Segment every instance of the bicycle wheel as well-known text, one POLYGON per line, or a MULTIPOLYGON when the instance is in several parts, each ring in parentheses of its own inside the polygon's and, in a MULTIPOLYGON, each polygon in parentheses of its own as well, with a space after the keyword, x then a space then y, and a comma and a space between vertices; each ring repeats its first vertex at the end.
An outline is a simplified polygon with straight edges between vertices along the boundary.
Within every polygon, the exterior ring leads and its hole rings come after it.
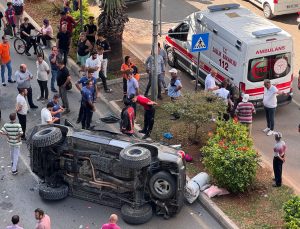
POLYGON ((44 60, 44 52, 40 45, 38 45, 36 49, 37 55, 41 54, 43 57, 44 60))
POLYGON ((25 41, 19 38, 16 38, 14 42, 14 46, 15 50, 18 54, 24 54, 26 49, 26 45, 25 41))

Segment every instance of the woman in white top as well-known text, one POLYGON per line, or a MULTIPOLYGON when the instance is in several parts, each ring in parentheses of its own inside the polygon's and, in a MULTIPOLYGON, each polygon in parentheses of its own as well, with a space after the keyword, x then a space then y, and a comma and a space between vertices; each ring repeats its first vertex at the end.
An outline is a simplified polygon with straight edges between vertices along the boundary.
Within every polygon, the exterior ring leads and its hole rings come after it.
POLYGON ((42 45, 43 50, 45 48, 47 44, 47 40, 49 40, 53 39, 53 29, 48 19, 44 19, 43 21, 43 25, 40 32, 41 34, 38 36, 37 41, 39 44, 41 39, 42 40, 43 46, 42 45))
POLYGON ((48 77, 50 73, 50 69, 49 66, 46 61, 44 61, 43 57, 40 53, 37 58, 37 63, 36 61, 37 67, 37 79, 40 89, 40 93, 41 91, 40 97, 37 99, 38 101, 43 100, 48 100, 48 93, 49 95, 47 83, 48 81, 48 77))

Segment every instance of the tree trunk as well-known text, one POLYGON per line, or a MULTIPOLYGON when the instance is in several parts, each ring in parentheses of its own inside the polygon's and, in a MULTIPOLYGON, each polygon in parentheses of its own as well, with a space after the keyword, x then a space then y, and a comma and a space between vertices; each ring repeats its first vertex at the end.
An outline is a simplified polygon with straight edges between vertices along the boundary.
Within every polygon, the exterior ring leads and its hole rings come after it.
POLYGON ((116 71, 120 70, 120 68, 123 62, 123 54, 122 45, 122 41, 121 39, 109 38, 108 39, 111 47, 111 51, 109 54, 109 58, 108 71, 116 71))

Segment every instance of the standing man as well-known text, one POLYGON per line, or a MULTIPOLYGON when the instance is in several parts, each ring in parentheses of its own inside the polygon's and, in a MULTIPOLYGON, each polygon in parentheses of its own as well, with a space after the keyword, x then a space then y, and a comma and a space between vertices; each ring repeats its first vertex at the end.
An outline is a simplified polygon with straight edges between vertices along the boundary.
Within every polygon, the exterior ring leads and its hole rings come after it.
POLYGON ((56 118, 57 118, 57 120, 53 122, 56 124, 60 124, 61 114, 64 110, 62 106, 59 103, 59 96, 60 95, 56 94, 52 97, 54 98, 49 102, 53 104, 53 108, 51 112, 51 115, 56 118))
POLYGON ((248 102, 249 98, 249 95, 244 93, 242 101, 237 105, 235 112, 238 118, 239 122, 247 127, 248 130, 248 134, 249 138, 251 136, 252 126, 252 117, 255 112, 256 112, 254 106, 251 102, 248 102))
POLYGON ((56 45, 59 51, 60 55, 64 56, 63 57, 64 63, 65 66, 67 64, 67 60, 71 41, 71 31, 70 33, 67 29, 67 24, 63 24, 61 27, 61 29, 59 33, 58 31, 57 37, 57 41, 56 45))
POLYGON ((53 46, 51 50, 51 52, 49 56, 49 59, 51 71, 52 76, 51 79, 51 91, 56 93, 57 92, 58 92, 55 87, 55 83, 56 81, 58 68, 56 64, 56 62, 58 55, 58 50, 57 46, 53 46))
POLYGON ((205 79, 205 90, 208 91, 214 91, 220 88, 217 85, 216 87, 215 78, 217 76, 218 72, 216 69, 212 68, 210 74, 207 75, 205 79))
MULTIPOLYGON (((176 102, 181 96, 181 92, 182 86, 181 82, 177 75, 177 70, 174 68, 173 68, 169 70, 170 75, 171 73, 171 79, 168 88, 168 95, 170 98, 172 102, 176 102)), ((177 113, 173 113, 173 118, 170 119, 175 120, 176 120, 180 118, 179 114, 177 113)))
POLYGON ((108 93, 112 92, 112 89, 108 88, 106 78, 103 72, 103 51, 104 51, 102 47, 98 46, 97 49, 97 57, 99 60, 101 64, 100 69, 98 76, 102 81, 103 87, 105 92, 108 93))
POLYGON ((65 23, 67 27, 67 31, 69 31, 71 35, 73 31, 73 30, 76 26, 79 23, 80 19, 77 21, 75 21, 73 17, 69 14, 68 14, 64 11, 63 11, 59 14, 61 15, 60 24, 60 32, 62 29, 62 27, 65 23))
POLYGON ((23 18, 23 14, 24 0, 12 0, 12 4, 15 11, 15 20, 16 24, 17 32, 20 32, 20 25, 22 22, 23 18))
POLYGON ((53 103, 49 102, 47 105, 47 107, 42 109, 41 112, 41 124, 50 124, 54 123, 59 120, 57 117, 53 117, 52 115, 53 107, 54 107, 53 103))
POLYGON ((71 77, 69 73, 69 71, 65 65, 63 60, 59 59, 57 59, 58 72, 57 73, 57 85, 59 89, 59 94, 62 100, 63 106, 65 109, 64 113, 66 114, 70 112, 68 99, 67 96, 67 88, 66 90, 67 85, 71 82, 71 77))
MULTIPOLYGON (((5 11, 5 17, 7 22, 7 26, 11 26, 13 31, 13 36, 16 36, 16 31, 15 26, 16 28, 15 21, 15 11, 13 7, 11 2, 7 2, 7 9, 5 11)), ((13 38, 12 36, 11 38, 13 38)))
POLYGON ((36 220, 38 220, 37 224, 36 225, 35 229, 51 229, 51 222, 50 217, 46 214, 45 214, 43 210, 39 208, 38 207, 35 211, 35 216, 36 220))
POLYGON ((136 95, 138 96, 134 96, 131 100, 135 103, 137 102, 139 104, 144 107, 144 125, 143 129, 138 132, 141 133, 145 134, 142 139, 146 139, 146 138, 150 137, 153 127, 154 123, 155 113, 155 109, 154 105, 157 105, 157 103, 153 101, 152 101, 144 96, 140 95, 136 95))
POLYGON ((273 85, 271 85, 271 81, 269 79, 265 79, 264 82, 264 87, 265 87, 263 99, 263 103, 265 111, 267 124, 267 128, 266 128, 262 131, 264 132, 269 136, 274 134, 275 115, 275 111, 277 106, 277 94, 286 94, 282 91, 280 91, 273 85))
POLYGON ((40 89, 40 97, 36 100, 48 100, 49 91, 48 88, 48 75, 50 74, 50 70, 49 66, 45 60, 44 61, 43 56, 42 54, 38 54, 37 63, 36 61, 37 67, 37 79, 40 89))
POLYGON ((91 54, 91 56, 87 59, 85 63, 85 68, 88 70, 89 69, 93 71, 94 72, 93 75, 94 78, 97 79, 99 75, 99 72, 101 68, 101 61, 98 57, 97 59, 97 53, 96 51, 92 51, 91 54))
POLYGON ((110 51, 111 53, 111 48, 109 43, 105 38, 103 34, 99 33, 98 34, 97 36, 98 38, 96 42, 96 45, 102 47, 103 49, 103 55, 102 70, 105 77, 107 78, 107 71, 108 59, 108 55, 110 51))
POLYGON ((10 53, 10 45, 6 36, 4 34, 2 37, 2 43, 0 43, 0 55, 1 71, 2 85, 5 86, 6 86, 5 79, 5 67, 7 67, 8 71, 8 82, 10 83, 14 83, 17 81, 13 80, 12 79, 12 69, 10 53))
POLYGON ((18 215, 13 215, 11 221, 13 225, 9 226, 8 225, 6 229, 24 229, 18 225, 20 219, 18 215))
POLYGON ((82 125, 82 129, 89 129, 92 118, 93 112, 95 111, 95 107, 93 103, 93 97, 91 89, 93 86, 93 82, 92 80, 88 80, 86 86, 82 88, 81 92, 82 96, 82 101, 83 111, 82 122, 81 120, 82 125))
POLYGON ((25 17, 24 18, 24 23, 21 24, 20 29, 20 37, 24 40, 26 41, 26 48, 25 53, 27 56, 31 56, 31 53, 30 55, 29 51, 33 44, 34 48, 34 55, 38 54, 37 53, 36 51, 37 47, 36 41, 31 37, 31 32, 32 30, 36 30, 34 26, 29 22, 29 18, 25 17))
POLYGON ((18 171, 17 169, 18 159, 20 151, 20 147, 22 143, 21 138, 23 134, 23 132, 20 124, 16 122, 16 113, 11 113, 9 116, 10 121, 9 123, 5 123, 0 132, 2 135, 6 135, 7 137, 7 141, 10 147, 10 151, 12 166, 12 173, 13 175, 17 175, 18 171))
POLYGON ((95 42, 95 38, 97 29, 97 27, 94 23, 94 16, 90 16, 89 19, 89 23, 84 26, 84 32, 86 32, 87 39, 88 39, 93 46, 94 46, 95 42))
MULTIPOLYGON (((163 57, 160 55, 158 55, 158 60, 157 58, 158 64, 157 70, 158 78, 158 99, 162 99, 161 92, 161 85, 164 84, 162 85, 166 88, 165 82, 162 82, 165 80, 163 80, 165 72, 165 65, 163 57)), ((148 78, 148 83, 144 94, 147 98, 150 87, 151 89, 152 74, 152 70, 154 62, 154 58, 153 55, 150 55, 146 60, 145 62, 146 66, 146 70, 148 74, 149 80, 148 78)))
MULTIPOLYGON (((158 51, 159 57, 160 55, 163 59, 165 68, 167 65, 167 54, 165 50, 161 48, 161 45, 159 41, 158 44, 158 51)), ((162 84, 165 90, 165 91, 167 95, 167 86, 164 79, 165 75, 165 73, 164 73, 160 75, 161 81, 162 84)))
MULTIPOLYGON (((126 73, 127 77, 127 98, 130 99, 134 94, 134 96, 139 94, 139 84, 137 80, 133 77, 133 73, 132 70, 129 69, 126 73)), ((136 103, 134 102, 133 101, 132 106, 134 109, 135 117, 136 115, 136 103)))
POLYGON ((279 132, 277 132, 273 135, 275 135, 275 139, 276 143, 274 147, 274 148, 273 169, 275 178, 275 184, 273 184, 273 187, 280 187, 282 184, 282 166, 285 161, 286 144, 285 143, 282 139, 282 134, 279 132))
POLYGON ((118 217, 116 214, 112 214, 109 219, 109 222, 105 224, 102 225, 101 229, 122 229, 117 225, 118 217))
POLYGON ((27 89, 21 89, 20 88, 19 93, 16 99, 16 110, 20 125, 21 125, 23 134, 22 133, 21 140, 26 140, 25 134, 26 132, 26 126, 28 109, 27 103, 25 97, 26 95, 27 97, 27 89))
POLYGON ((33 79, 33 76, 31 72, 27 70, 27 66, 25 64, 21 64, 20 66, 20 70, 17 70, 15 74, 15 77, 17 81, 17 87, 20 93, 20 89, 27 89, 27 97, 30 108, 35 109, 39 107, 33 103, 32 96, 32 90, 30 81, 33 79))

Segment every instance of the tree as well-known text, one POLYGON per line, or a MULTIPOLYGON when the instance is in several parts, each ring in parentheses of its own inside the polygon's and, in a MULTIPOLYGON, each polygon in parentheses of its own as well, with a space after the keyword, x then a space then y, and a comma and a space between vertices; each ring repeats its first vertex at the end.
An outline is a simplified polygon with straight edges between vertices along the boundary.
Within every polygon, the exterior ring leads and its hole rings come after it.
POLYGON ((98 19, 98 32, 104 35, 108 40, 111 46, 112 51, 110 54, 111 59, 109 66, 109 70, 119 69, 123 61, 122 50, 122 42, 123 32, 125 27, 125 23, 129 21, 127 16, 124 11, 125 9, 125 5, 123 0, 103 0, 101 5, 102 11, 98 19))
POLYGON ((199 129, 205 124, 206 124, 212 120, 212 118, 216 118, 219 114, 221 117, 223 113, 226 112, 227 104, 225 104, 224 100, 218 97, 210 92, 200 91, 202 92, 184 94, 180 99, 175 102, 168 103, 163 106, 167 112, 170 112, 171 114, 176 113, 179 115, 181 120, 185 121, 185 122, 194 126, 193 141, 197 142, 197 137, 199 129))

